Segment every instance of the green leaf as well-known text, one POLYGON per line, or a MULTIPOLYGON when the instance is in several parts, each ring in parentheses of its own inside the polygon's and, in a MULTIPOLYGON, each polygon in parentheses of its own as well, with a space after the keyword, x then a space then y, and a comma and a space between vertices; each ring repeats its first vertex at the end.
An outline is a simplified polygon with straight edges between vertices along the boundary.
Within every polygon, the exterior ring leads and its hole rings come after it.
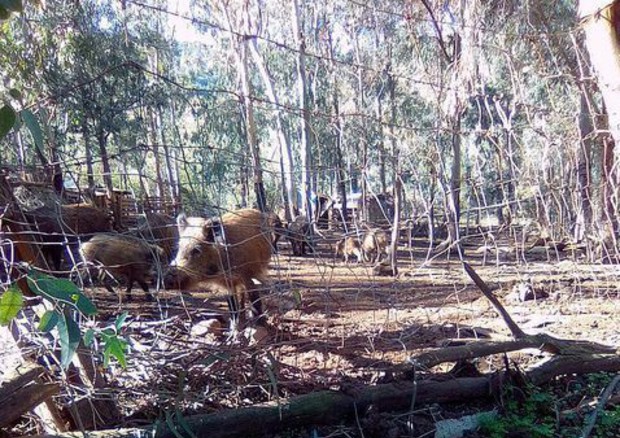
POLYGON ((9 11, 19 12, 23 12, 23 5, 21 0, 0 0, 0 6, 3 7, 9 11))
MULTIPOLYGON (((11 129, 15 124, 17 117, 15 112, 10 105, 4 105, 0 110, 0 139, 2 139, 11 129)), ((2 19, 2 9, 0 6, 0 19, 2 19)))
POLYGON ((97 313, 97 309, 93 302, 80 291, 80 292, 72 295, 72 299, 74 300, 75 305, 80 312, 87 316, 92 316, 97 313))
POLYGON ((74 283, 67 279, 60 279, 46 274, 42 274, 34 270, 29 272, 27 279, 29 287, 35 294, 51 300, 58 300, 75 306, 79 311, 88 316, 91 316, 97 313, 97 309, 90 299, 87 298, 74 283))
POLYGON ((66 369, 71 362, 74 354, 78 346, 81 337, 79 328, 76 322, 72 319, 70 315, 64 314, 60 318, 57 325, 58 329, 61 348, 61 366, 66 369))
POLYGON ((88 329, 85 333, 83 337, 84 344, 88 347, 90 347, 92 344, 94 339, 95 331, 92 329, 88 329))
POLYGON ((21 117, 25 125, 27 126, 31 133, 36 147, 42 152, 44 148, 43 145, 43 132, 40 126, 39 122, 37 118, 32 111, 26 109, 21 111, 21 117))
POLYGON ((23 296, 20 290, 15 286, 10 286, 0 298, 0 325, 8 325, 11 320, 16 316, 23 306, 23 296))
POLYGON ((5 8, 1 6, 0 7, 0 20, 7 20, 10 16, 10 12, 5 8))
POLYGON ((9 90, 9 95, 13 98, 17 100, 21 100, 22 96, 21 92, 18 90, 13 88, 9 90))
POLYGON ((117 318, 115 322, 116 331, 119 332, 121 331, 122 326, 128 315, 128 312, 126 311, 117 317, 117 318))
POLYGON ((170 414, 167 410, 166 413, 166 423, 168 427, 169 430, 172 431, 176 438, 184 438, 184 437, 177 429, 174 419, 174 414, 170 414))
POLYGON ((57 324, 59 320, 59 314, 55 311, 49 310, 44 313, 45 314, 41 317, 38 328, 40 331, 47 332, 51 331, 57 324))
POLYGON ((127 365, 125 351, 126 353, 126 342, 117 336, 112 336, 106 339, 104 350, 104 367, 108 367, 109 363, 110 356, 113 356, 118 361, 122 368, 126 368, 127 365))
POLYGON ((181 427, 187 434, 191 438, 197 438, 197 436, 192 430, 190 426, 183 415, 180 409, 179 410, 178 407, 175 410, 175 416, 178 423, 181 427))

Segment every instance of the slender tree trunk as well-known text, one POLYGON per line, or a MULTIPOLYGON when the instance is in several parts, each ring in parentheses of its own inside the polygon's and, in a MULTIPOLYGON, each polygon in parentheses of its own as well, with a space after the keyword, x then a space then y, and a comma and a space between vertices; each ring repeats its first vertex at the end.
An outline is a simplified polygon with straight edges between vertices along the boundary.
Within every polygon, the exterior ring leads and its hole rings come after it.
POLYGON ((252 158, 252 172, 254 191, 258 209, 262 211, 267 211, 266 197, 263 180, 259 146, 257 137, 253 103, 252 99, 253 93, 248 70, 247 49, 248 41, 241 39, 238 42, 238 53, 237 58, 241 79, 243 98, 243 104, 245 121, 246 135, 249 151, 252 158))
POLYGON ((341 124, 340 109, 338 96, 336 75, 333 73, 333 97, 334 119, 335 117, 334 127, 336 142, 335 148, 336 174, 336 184, 338 193, 341 200, 341 218, 345 232, 348 232, 348 224, 347 197, 346 176, 344 166, 342 150, 343 148, 343 130, 341 124))
POLYGON ((388 66, 388 78, 390 98, 390 124, 388 129, 392 150, 393 187, 394 210, 392 224, 392 230, 390 250, 390 262, 393 274, 397 275, 397 258, 398 244, 400 233, 400 226, 402 199, 402 190, 401 167, 400 163, 399 150, 394 131, 394 127, 396 124, 396 103, 395 96, 396 82, 388 66))
POLYGON ((83 139, 84 145, 86 163, 88 191, 90 195, 94 194, 95 184, 93 162, 93 157, 90 140, 90 132, 88 123, 89 119, 85 107, 83 107, 83 116, 81 120, 81 131, 83 139))
POLYGON ((282 184, 282 196, 285 208, 285 219, 289 223, 295 215, 297 208, 297 202, 295 184, 293 176, 294 162, 291 148, 291 144, 284 130, 284 125, 282 119, 282 111, 280 106, 279 99, 275 91, 272 78, 258 50, 257 44, 254 38, 249 45, 250 53, 263 81, 267 95, 272 104, 276 116, 275 119, 278 141, 278 147, 279 153, 282 184))
POLYGON ((591 175, 592 139, 589 138, 592 134, 594 128, 592 122, 586 95, 583 89, 580 98, 579 130, 580 134, 580 141, 578 145, 577 156, 577 167, 578 207, 577 216, 573 236, 575 241, 582 241, 585 237, 586 231, 591 229, 592 221, 592 205, 590 197, 591 175))
POLYGON ((460 104, 458 101, 453 110, 451 121, 452 139, 451 144, 453 156, 450 177, 448 200, 449 213, 448 228, 448 240, 450 244, 459 241, 460 205, 461 177, 461 144, 460 127, 461 123, 460 104))
POLYGON ((157 115, 153 109, 148 110, 150 125, 150 136, 154 158, 157 193, 156 196, 164 198, 165 194, 165 184, 162 175, 161 157, 159 151, 159 138, 158 140, 159 124, 157 119, 157 115))
POLYGON ((167 182, 168 190, 172 199, 178 199, 177 185, 176 181, 177 181, 172 153, 173 153, 168 146, 166 136, 165 128, 163 124, 163 108, 158 107, 158 118, 160 131, 160 135, 162 142, 162 146, 164 153, 164 159, 166 167, 167 182))
POLYGON ((292 0, 293 26, 293 31, 298 49, 298 55, 296 60, 297 72, 297 90, 299 102, 299 106, 302 113, 300 135, 302 166, 302 190, 303 192, 302 203, 306 216, 310 221, 314 221, 314 217, 311 199, 311 181, 313 160, 312 159, 312 150, 310 142, 311 137, 310 126, 310 114, 308 106, 305 55, 305 37, 302 25, 302 21, 301 10, 299 4, 299 0, 292 0))
POLYGON ((102 127, 99 127, 97 131, 97 137, 102 165, 103 171, 103 180, 110 197, 114 196, 113 195, 113 186, 111 169, 107 147, 107 136, 102 127))

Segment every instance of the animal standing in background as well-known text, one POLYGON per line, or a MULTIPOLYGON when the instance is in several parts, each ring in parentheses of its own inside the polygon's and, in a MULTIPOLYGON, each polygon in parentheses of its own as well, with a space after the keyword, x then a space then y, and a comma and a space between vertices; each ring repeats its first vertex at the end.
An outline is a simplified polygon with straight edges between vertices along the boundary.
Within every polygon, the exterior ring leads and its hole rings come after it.
MULTIPOLYGON (((86 241, 96 233, 112 231, 112 220, 111 215, 93 206, 80 204, 62 205, 57 208, 44 207, 25 213, 25 217, 35 230, 39 232, 42 243, 41 250, 54 270, 59 271, 61 267, 63 249, 66 243, 69 250, 78 248, 79 240, 86 241)), ((66 257, 67 262, 71 263, 70 257, 66 257)))
POLYGON ((286 234, 286 230, 280 218, 276 213, 272 212, 268 212, 264 214, 267 219, 267 227, 271 230, 272 234, 272 248, 274 253, 277 253, 277 244, 281 237, 286 234))
POLYGON ((386 231, 379 229, 374 229, 366 232, 362 243, 362 249, 365 260, 375 263, 375 264, 380 262, 382 257, 388 255, 388 249, 390 241, 388 234, 386 231))
POLYGON ((357 258, 357 263, 361 263, 363 260, 363 254, 360 239, 354 236, 347 236, 337 242, 336 249, 335 253, 336 257, 342 257, 346 264, 349 262, 349 258, 353 256, 357 258))
POLYGON ((168 263, 173 259, 176 253, 179 237, 178 228, 174 217, 159 213, 146 213, 144 217, 140 219, 137 231, 138 236, 143 238, 150 243, 157 245, 164 250, 166 257, 165 261, 168 263))
POLYGON ((187 289, 201 282, 207 282, 224 289, 229 293, 228 303, 232 313, 232 330, 236 329, 246 303, 246 294, 250 299, 250 309, 254 315, 262 316, 262 306, 259 293, 254 286, 252 279, 263 280, 266 276, 272 250, 272 231, 268 225, 268 217, 256 209, 239 209, 214 218, 188 217, 181 215, 177 218, 180 239, 177 254, 165 279, 165 287, 187 289))
POLYGON ((310 231, 311 231, 310 226, 305 216, 301 215, 295 218, 288 226, 286 234, 292 249, 293 255, 298 256, 302 256, 306 254, 306 250, 310 247, 309 241, 310 231))
POLYGON ((110 284, 109 277, 105 275, 105 270, 117 280, 124 282, 127 288, 126 293, 128 302, 132 299, 131 292, 134 282, 138 283, 146 294, 147 300, 152 300, 153 298, 149 291, 149 283, 152 283, 161 265, 161 261, 165 259, 166 255, 163 249, 134 237, 118 234, 108 233, 110 234, 98 234, 92 237, 89 241, 82 244, 80 248, 80 253, 85 261, 98 265, 102 268, 99 276, 108 291, 115 292, 110 284))

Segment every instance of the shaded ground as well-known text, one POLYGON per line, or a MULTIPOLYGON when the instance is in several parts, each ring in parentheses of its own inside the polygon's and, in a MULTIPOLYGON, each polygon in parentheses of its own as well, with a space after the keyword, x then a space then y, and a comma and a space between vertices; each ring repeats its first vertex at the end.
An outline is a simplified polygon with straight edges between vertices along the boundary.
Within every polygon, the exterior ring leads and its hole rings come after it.
MULTIPOLYGON (((100 323, 110 322, 124 309, 130 313, 124 334, 129 338, 131 347, 129 368, 124 370, 115 365, 110 368, 107 382, 117 395, 126 420, 125 426, 151 423, 160 416, 162 408, 178 408, 186 415, 273 400, 275 395, 288 397, 326 388, 339 389, 346 385, 387 382, 393 378, 390 370, 406 361, 410 356, 445 345, 449 340, 508 336, 507 329, 464 272, 457 257, 427 260, 427 242, 415 240, 413 248, 400 247, 399 256, 399 277, 393 278, 372 276, 372 266, 335 261, 329 244, 319 244, 316 254, 293 258, 286 243, 272 262, 271 281, 263 293, 271 329, 270 338, 263 344, 247 346, 229 342, 218 332, 214 317, 226 313, 225 296, 206 290, 192 291, 192 296, 181 296, 178 291, 161 292, 156 303, 146 303, 141 293, 135 293, 135 302, 118 305, 118 298, 101 288, 90 289, 101 312, 100 323)), ((617 317, 620 300, 620 267, 613 265, 589 265, 569 259, 548 261, 546 253, 529 254, 527 262, 484 260, 473 241, 467 249, 465 258, 488 283, 497 287, 496 292, 517 323, 527 332, 544 331, 563 338, 584 339, 620 346, 620 324, 617 317), (547 292, 548 297, 520 303, 513 291, 514 284, 530 280, 536 292, 547 292)), ((420 431, 428 430, 437 418, 454 416, 477 410, 477 406, 470 404, 445 410, 435 406, 419 413, 420 431)), ((541 358, 534 352, 511 355, 513 361, 524 366, 541 358)), ((501 357, 476 364, 481 371, 488 372, 502 366, 501 357)), ((386 436, 398 416, 382 422, 378 436, 386 436)))

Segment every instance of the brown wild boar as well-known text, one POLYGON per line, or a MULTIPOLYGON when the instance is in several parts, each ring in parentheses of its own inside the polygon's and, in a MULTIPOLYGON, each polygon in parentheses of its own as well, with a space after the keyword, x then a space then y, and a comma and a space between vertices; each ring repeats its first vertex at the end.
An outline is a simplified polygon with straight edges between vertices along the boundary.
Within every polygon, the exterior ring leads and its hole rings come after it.
POLYGON ((376 264, 381 261, 382 256, 387 256, 390 239, 386 231, 379 229, 374 229, 366 232, 362 243, 362 249, 365 261, 370 261, 376 264))
POLYGON ((280 218, 276 213, 272 212, 268 212, 264 214, 267 219, 267 227, 271 230, 272 236, 272 248, 274 253, 278 252, 277 251, 277 244, 280 239, 286 232, 286 231, 280 218))
POLYGON ((336 257, 343 257, 345 263, 349 263, 349 257, 355 256, 357 259, 357 264, 363 261, 363 255, 361 245, 359 238, 352 236, 347 236, 337 242, 336 249, 335 253, 336 257))
POLYGON ((293 255, 298 256, 302 256, 306 254, 306 249, 310 247, 309 239, 311 228, 305 216, 301 215, 295 218, 288 226, 286 234, 291 246, 293 255))
MULTIPOLYGON (((42 243, 41 249, 53 269, 60 271, 63 249, 65 245, 69 246, 68 250, 77 249, 79 242, 78 236, 83 241, 89 239, 93 234, 112 230, 112 220, 110 215, 98 208, 82 204, 63 205, 56 208, 44 207, 25 213, 26 218, 33 228, 37 232, 42 243)), ((71 264, 71 257, 66 257, 68 263, 71 264)))
POLYGON ((175 256, 179 237, 178 228, 174 217, 159 213, 146 213, 144 217, 140 218, 138 228, 136 234, 150 243, 157 245, 164 250, 166 256, 165 260, 168 264, 175 256))
MULTIPOLYGON (((153 296, 149 292, 149 284, 153 279, 160 264, 160 260, 165 259, 165 253, 161 248, 134 237, 118 234, 109 233, 105 234, 98 234, 80 246, 80 252, 84 260, 101 266, 118 281, 123 281, 126 285, 127 300, 132 300, 131 293, 134 281, 138 283, 146 294, 147 300, 152 300, 153 296)), ((114 292, 108 281, 102 281, 109 291, 114 292)), ((103 270, 100 277, 105 277, 103 270)))
POLYGON ((180 237, 177 255, 165 279, 166 287, 176 287, 187 289, 201 282, 206 282, 229 291, 228 303, 232 314, 232 327, 234 331, 245 304, 246 293, 251 300, 250 305, 256 316, 262 315, 262 307, 259 294, 251 279, 265 279, 272 251, 271 234, 266 215, 255 209, 241 209, 213 218, 187 217, 181 214, 177 219, 180 237))

